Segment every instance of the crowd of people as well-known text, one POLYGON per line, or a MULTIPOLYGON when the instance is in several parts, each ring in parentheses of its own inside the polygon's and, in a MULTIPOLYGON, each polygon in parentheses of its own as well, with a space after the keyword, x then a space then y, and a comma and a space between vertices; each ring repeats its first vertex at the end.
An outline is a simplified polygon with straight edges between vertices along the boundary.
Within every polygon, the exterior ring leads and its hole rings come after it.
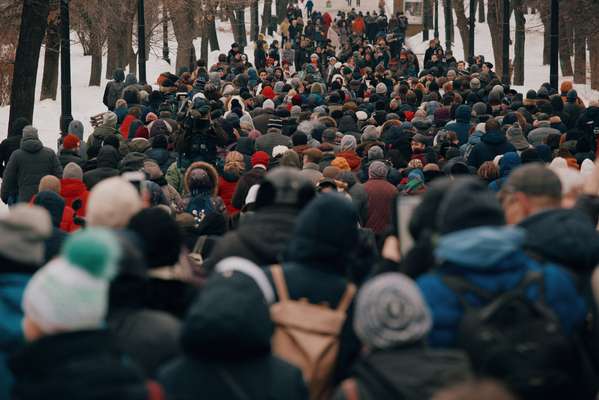
POLYGON ((480 56, 470 62, 457 60, 432 40, 421 71, 417 57, 404 44, 406 21, 403 15, 340 13, 334 18, 310 9, 305 26, 301 10, 292 5, 280 26, 281 38, 269 45, 263 37, 255 43, 254 64, 237 43, 212 66, 199 59, 194 70, 160 74, 154 88, 117 69, 102 98, 108 110, 95 118, 93 132, 85 132, 83 123, 74 120, 60 138, 58 152, 44 146, 30 120, 17 119, 0 147, 1 200, 11 207, 0 219, 0 400, 69 399, 346 399, 524 400, 595 399, 598 393, 599 327, 596 318, 599 295, 599 232, 598 101, 584 104, 568 80, 557 90, 547 84, 522 94, 499 81, 492 65, 480 56), (411 211, 404 204, 415 199, 411 211))

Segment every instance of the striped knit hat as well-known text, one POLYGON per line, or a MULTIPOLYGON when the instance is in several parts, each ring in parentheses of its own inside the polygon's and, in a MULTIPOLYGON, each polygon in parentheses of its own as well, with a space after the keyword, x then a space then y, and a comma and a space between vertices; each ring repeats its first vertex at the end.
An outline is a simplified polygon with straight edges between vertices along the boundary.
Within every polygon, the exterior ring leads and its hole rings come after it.
POLYGON ((361 341, 371 349, 384 349, 418 341, 428 333, 432 325, 432 317, 419 289, 409 277, 399 273, 384 273, 367 282, 358 293, 354 321, 354 330, 361 341))

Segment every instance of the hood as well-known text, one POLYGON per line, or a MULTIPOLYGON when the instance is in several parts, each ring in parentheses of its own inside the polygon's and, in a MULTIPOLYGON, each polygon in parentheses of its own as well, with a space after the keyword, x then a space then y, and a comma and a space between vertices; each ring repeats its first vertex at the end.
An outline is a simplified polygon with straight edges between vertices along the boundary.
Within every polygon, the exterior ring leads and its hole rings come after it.
POLYGON ((248 156, 252 155, 255 151, 255 142, 253 139, 246 137, 242 137, 238 139, 235 150, 243 154, 248 156))
POLYGON ((41 141, 37 138, 30 137, 21 140, 20 149, 29 153, 36 153, 40 151, 43 147, 43 145, 41 141))
POLYGON ((216 197, 218 194, 218 174, 215 168, 210 164, 205 162, 196 162, 192 163, 186 171, 184 177, 184 188, 186 193, 189 193, 189 177, 191 173, 194 169, 200 168, 205 170, 209 177, 212 182, 213 187, 212 188, 212 196, 216 197))
POLYGON ((504 143, 508 141, 506 137, 502 132, 497 130, 493 130, 486 133, 481 137, 481 141, 487 144, 492 145, 499 145, 504 143))
POLYGON ((112 146, 108 145, 104 145, 100 150, 97 159, 97 168, 110 168, 117 169, 120 159, 118 151, 112 146))
POLYGON ((504 154, 499 163, 500 167, 500 177, 507 177, 515 169, 521 165, 521 160, 517 153, 513 152, 509 152, 504 154))
POLYGON ((59 195, 54 192, 50 191, 45 191, 37 194, 34 199, 33 203, 46 209, 49 213, 51 217, 53 226, 55 227, 59 227, 62 220, 64 210, 65 206, 65 202, 59 195))
POLYGON ((168 150, 161 148, 152 148, 148 150, 145 153, 148 157, 149 158, 155 161, 160 165, 162 166, 166 164, 170 159, 170 154, 168 150))
POLYGON ((135 75, 130 73, 128 74, 127 75, 125 81, 125 86, 133 85, 138 83, 138 81, 135 75))
POLYGON ((357 125, 353 117, 349 115, 345 115, 340 118, 340 119, 338 123, 338 131, 344 133, 350 132, 354 132, 358 131, 357 125))
POLYGON ((70 178, 61 179, 61 196, 65 198, 80 198, 87 190, 86 186, 81 180, 70 178))
POLYGON ((291 241, 287 250, 285 260, 340 274, 345 274, 347 262, 358 241, 358 232, 357 228, 358 218, 355 208, 350 200, 339 194, 325 194, 312 201, 299 215, 291 241))
POLYGON ((123 69, 118 68, 114 70, 113 77, 114 81, 119 82, 123 82, 125 79, 125 74, 123 69))
POLYGON ((27 119, 21 117, 16 119, 11 130, 8 135, 9 137, 12 136, 21 136, 22 138, 22 132, 24 127, 31 125, 27 119))
POLYGON ((457 122, 462 123, 469 123, 471 118, 471 112, 472 112, 470 107, 466 105, 460 105, 456 110, 455 114, 456 120, 457 122))
POLYGON ((129 151, 134 152, 144 153, 147 150, 151 148, 151 144, 150 144, 149 140, 148 140, 144 138, 134 138, 129 144, 129 151))
POLYGON ((447 262, 471 269, 482 269, 492 267, 499 263, 503 259, 520 250, 524 241, 525 236, 525 232, 522 228, 506 227, 492 227, 484 226, 454 232, 443 236, 439 240, 435 253, 437 259, 443 262, 447 262))
POLYGON ((524 248, 548 261, 560 264, 578 272, 591 272, 599 261, 599 234, 595 229, 592 221, 586 214, 574 209, 554 209, 535 214, 522 221, 519 225, 527 231, 524 248))
POLYGON ((468 140, 468 144, 474 145, 480 143, 482 139, 483 135, 483 133, 479 131, 474 131, 470 136, 468 140))
POLYGON ((249 276, 239 272, 235 272, 227 275, 215 274, 206 283, 202 289, 201 294, 191 308, 182 330, 181 341, 184 352, 193 358, 203 358, 225 360, 246 359, 251 357, 264 356, 270 354, 270 342, 274 327, 270 317, 270 312, 263 293, 253 279, 249 276))

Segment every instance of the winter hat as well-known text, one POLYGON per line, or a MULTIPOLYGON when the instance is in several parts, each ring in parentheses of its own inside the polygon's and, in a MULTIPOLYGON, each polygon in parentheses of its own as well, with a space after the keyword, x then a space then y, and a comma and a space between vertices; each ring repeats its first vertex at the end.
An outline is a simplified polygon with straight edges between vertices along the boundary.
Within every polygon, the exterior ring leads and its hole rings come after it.
POLYGON ((474 104, 472 108, 472 112, 474 116, 478 116, 482 115, 487 114, 487 104, 486 104, 482 102, 477 102, 479 103, 474 104))
POLYGON ((573 89, 573 85, 572 81, 566 80, 565 82, 564 80, 560 86, 560 91, 563 95, 564 93, 566 94, 571 90, 573 89))
POLYGON ((169 136, 172 130, 171 126, 164 120, 159 119, 159 120, 154 121, 151 125, 149 132, 149 137, 154 137, 162 135, 169 136))
POLYGON ((568 168, 568 166, 567 162, 564 158, 560 157, 555 157, 551 162, 549 166, 549 168, 553 170, 555 172, 560 169, 564 169, 568 168))
POLYGON ((377 140, 380 136, 379 130, 373 125, 368 125, 363 129, 363 133, 361 137, 362 142, 367 141, 377 140))
POLYGON ((90 194, 88 200, 86 216, 88 226, 99 226, 111 228, 122 228, 127 225, 131 217, 141 210, 143 206, 141 199, 137 191, 133 185, 121 177, 113 177, 104 180, 95 185, 90 194))
POLYGON ((192 168, 187 174, 187 179, 189 191, 194 195, 201 193, 211 192, 214 186, 214 185, 208 173, 205 169, 201 168, 192 168))
POLYGON ((335 179, 341 171, 338 167, 333 166, 329 165, 330 166, 325 167, 323 171, 322 170, 323 176, 324 178, 328 178, 335 179))
POLYGON ((63 144, 63 148, 66 150, 72 150, 76 148, 76 147, 80 145, 80 141, 78 137, 73 134, 69 134, 64 137, 63 144))
POLYGON ((358 121, 364 121, 368 119, 368 115, 365 111, 359 110, 361 111, 357 111, 355 114, 358 121))
POLYGON ((531 147, 531 146, 524 136, 520 127, 513 126, 507 130, 506 136, 508 140, 518 151, 522 151, 527 149, 531 147))
POLYGON ((380 160, 384 158, 384 154, 383 149, 379 146, 372 146, 368 151, 368 160, 371 161, 380 160))
POLYGON ((417 285, 408 276, 398 273, 384 273, 366 282, 357 295, 355 307, 354 330, 360 341, 371 349, 388 349, 419 341, 425 337, 432 327, 432 316, 417 285))
POLYGON ((215 267, 215 272, 222 274, 230 273, 235 271, 240 272, 250 277, 260 289, 268 305, 274 304, 276 298, 274 291, 263 269, 259 267, 251 261, 240 257, 228 257, 219 262, 215 267))
POLYGON ((38 130, 34 127, 30 125, 23 127, 23 139, 39 139, 38 132, 38 130))
POLYGON ((585 159, 582 163, 580 169, 580 173, 585 179, 592 175, 595 169, 595 165, 594 162, 589 159, 585 159))
POLYGON ((118 119, 117 115, 113 112, 105 112, 103 116, 103 125, 106 126, 114 128, 116 125, 118 121, 118 119))
POLYGON ((97 228, 90 228, 77 232, 68 238, 63 247, 61 255, 36 272, 28 284, 23 295, 23 308, 26 318, 32 321, 46 334, 100 328, 103 324, 108 308, 109 283, 116 273, 121 251, 119 243, 113 233, 108 230, 97 228))
POLYGON ((481 83, 479 79, 477 78, 472 78, 470 82, 470 89, 473 90, 479 90, 481 86, 481 83))
POLYGON ((142 210, 132 217, 128 225, 128 229, 136 233, 142 241, 147 267, 152 268, 175 265, 179 259, 183 238, 178 224, 166 211, 157 207, 142 210))
POLYGON ((262 107, 265 110, 273 110, 274 112, 275 106, 274 102, 270 99, 268 99, 263 102, 262 107))
POLYGON ((266 86, 262 89, 261 94, 261 95, 268 99, 272 100, 275 96, 275 93, 272 87, 268 86, 266 86))
POLYGON ((60 193, 61 191, 61 184, 60 180, 56 177, 52 175, 47 175, 43 177, 42 178, 38 186, 38 192, 47 191, 52 191, 56 193, 60 193))
POLYGON ((286 146, 282 145, 278 145, 274 147, 272 151, 272 157, 275 158, 280 155, 282 155, 290 149, 286 146))
POLYGON ((350 167, 348 162, 345 158, 341 157, 336 157, 336 158, 332 160, 330 166, 336 167, 341 171, 351 171, 351 167, 350 167))
POLYGON ((79 138, 81 140, 83 139, 84 129, 83 123, 82 122, 77 120, 74 120, 69 123, 68 128, 68 133, 73 134, 79 138))
POLYGON ((375 161, 370 164, 370 165, 368 169, 368 173, 369 179, 386 179, 388 172, 388 168, 386 164, 380 161, 375 161))
POLYGON ((456 179, 444 197, 438 210, 437 215, 438 228, 440 233, 444 234, 476 227, 487 226, 500 226, 505 224, 505 219, 503 210, 495 195, 489 190, 485 184, 476 178, 470 177, 461 177, 456 179))
POLYGON ((342 152, 355 150, 357 146, 357 142, 355 137, 352 135, 344 135, 342 138, 340 145, 340 151, 342 152))
POLYGON ((43 263, 45 247, 44 240, 50 237, 52 230, 52 226, 49 213, 41 207, 24 204, 17 204, 7 212, 0 215, 0 253, 4 258, 15 261, 19 263, 38 267, 43 263))
POLYGON ((77 164, 73 162, 69 162, 65 167, 63 170, 63 179, 73 179, 82 180, 83 178, 83 172, 80 166, 77 164))
POLYGON ((251 163, 253 167, 255 167, 259 165, 263 166, 264 168, 268 168, 269 163, 270 159, 267 153, 263 151, 257 151, 252 155, 251 159, 251 163))
POLYGON ((139 171, 143 169, 143 164, 148 158, 144 153, 134 152, 129 152, 119 163, 119 168, 121 173, 139 171))
POLYGON ((567 100, 569 103, 573 103, 577 100, 578 96, 577 91, 573 89, 567 92, 567 100))
POLYGON ((376 94, 383 95, 385 95, 387 92, 387 86, 383 83, 381 82, 377 84, 375 90, 376 94))

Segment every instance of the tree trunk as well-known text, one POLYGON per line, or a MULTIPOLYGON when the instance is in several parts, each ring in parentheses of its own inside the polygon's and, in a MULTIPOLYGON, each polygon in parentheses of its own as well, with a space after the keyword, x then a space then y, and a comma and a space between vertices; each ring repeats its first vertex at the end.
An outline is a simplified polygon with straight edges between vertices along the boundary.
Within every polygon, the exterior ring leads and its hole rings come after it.
POLYGON ((502 46, 502 33, 503 29, 502 24, 502 8, 499 0, 489 0, 487 7, 488 12, 487 17, 488 24, 491 35, 492 45, 494 57, 496 73, 500 78, 502 75, 502 55, 503 51, 502 46))
POLYGON ((265 0, 264 3, 263 13, 262 18, 262 25, 260 29, 261 33, 265 34, 268 27, 270 23, 271 15, 272 4, 272 0, 265 0))
POLYGON ((559 19, 559 54, 560 64, 562 76, 573 76, 573 69, 571 59, 572 54, 570 45, 570 41, 572 26, 571 24, 567 23, 564 13, 562 12, 559 19))
POLYGON ((244 48, 245 47, 247 46, 247 35, 245 21, 245 8, 241 8, 235 11, 237 21, 239 38, 240 42, 240 47, 244 48))
POLYGON ((257 41, 259 32, 259 10, 258 1, 256 0, 251 3, 250 9, 250 35, 251 41, 257 41))
MULTIPOLYGON (((478 0, 479 1, 478 6, 479 4, 479 17, 478 22, 481 23, 485 23, 485 5, 484 0, 478 0)), ((475 1, 477 1, 476 0, 472 0, 475 1)))
POLYGON ((90 73, 89 86, 101 86, 102 66, 102 43, 98 33, 93 29, 90 36, 90 47, 92 63, 91 64, 91 69, 90 73))
POLYGON ((60 43, 58 9, 51 11, 46 31, 46 42, 44 58, 44 66, 41 91, 40 100, 51 99, 56 100, 58 81, 59 59, 60 43))
POLYGON ((519 86, 524 85, 525 65, 524 67, 525 55, 525 24, 526 20, 524 14, 524 10, 526 6, 522 4, 522 0, 517 0, 514 4, 514 10, 516 25, 514 52, 514 77, 513 84, 519 86))
POLYGON ((193 43, 197 29, 193 12, 193 8, 188 10, 169 3, 169 11, 173 25, 173 29, 177 40, 177 51, 176 66, 177 74, 183 67, 188 68, 190 63, 190 59, 195 56, 195 49, 193 43))
POLYGON ((113 75, 114 71, 117 67, 118 61, 118 53, 116 44, 114 39, 114 35, 109 30, 107 44, 107 64, 105 78, 107 79, 111 79, 113 75))
POLYGON ((216 28, 216 25, 214 16, 213 16, 209 19, 208 28, 208 32, 210 44, 210 50, 213 51, 220 50, 216 28))
POLYGON ((276 0, 276 11, 277 21, 278 23, 282 22, 285 17, 286 17, 287 5, 287 1, 285 0, 276 0))
POLYGON ((550 20, 548 11, 545 7, 541 7, 539 10, 542 22, 543 22, 544 28, 543 54, 543 65, 550 65, 550 20))
POLYGON ((208 46, 210 42, 209 21, 205 21, 204 24, 201 35, 200 55, 200 59, 205 60, 207 64, 208 58, 208 46))
POLYGON ((574 33, 574 46, 575 50, 574 67, 574 83, 579 84, 586 84, 587 79, 586 78, 587 73, 586 34, 584 27, 580 24, 575 24, 574 33))
POLYGON ((595 90, 599 90, 599 42, 593 38, 589 37, 590 55, 591 84, 591 89, 595 90))
POLYGON ((8 127, 9 133, 16 118, 23 117, 32 122, 34 108, 36 80, 41 45, 44 37, 48 21, 49 7, 49 0, 24 0, 21 21, 19 38, 16 53, 11 93, 9 122, 8 127))
POLYGON ((469 40, 469 28, 468 19, 465 14, 464 2, 459 0, 453 0, 453 6, 456 16, 456 24, 460 34, 463 46, 464 52, 464 60, 468 57, 470 45, 469 40))

